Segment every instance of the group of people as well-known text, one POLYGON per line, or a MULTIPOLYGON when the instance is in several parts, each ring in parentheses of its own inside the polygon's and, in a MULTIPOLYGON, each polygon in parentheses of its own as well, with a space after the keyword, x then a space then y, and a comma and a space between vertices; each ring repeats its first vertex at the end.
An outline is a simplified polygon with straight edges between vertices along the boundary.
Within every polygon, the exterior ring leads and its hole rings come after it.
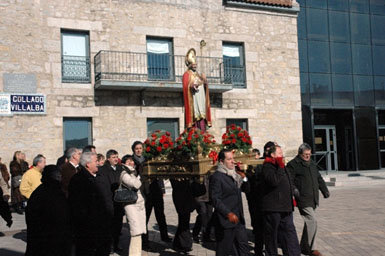
POLYGON ((310 255, 317 256, 322 255, 319 251, 315 249, 315 240, 317 229, 317 223, 315 214, 315 210, 319 203, 319 190, 323 194, 324 198, 328 198, 330 194, 315 162, 311 160, 311 147, 306 143, 300 145, 297 156, 286 164, 284 158, 282 149, 276 142, 270 142, 265 143, 263 157, 263 165, 259 165, 246 173, 249 179, 250 189, 246 194, 248 203, 255 242, 254 252, 256 256, 265 255, 278 255, 278 247, 282 248, 283 255, 310 255), (300 243, 298 240, 296 231, 293 220, 293 211, 297 206, 304 221, 304 226, 300 243))
MULTIPOLYGON (((11 176, 7 171, 6 166, 0 162, 1 175, 0 179, 2 199, 0 203, 1 214, 8 226, 12 226, 12 218, 7 207, 11 189, 12 195, 12 208, 20 213, 26 200, 27 248, 26 255, 108 255, 112 252, 121 252, 119 243, 124 215, 129 225, 130 237, 129 255, 141 255, 142 247, 148 245, 148 231, 147 226, 153 207, 159 227, 161 239, 166 242, 172 241, 168 234, 163 199, 166 190, 162 179, 144 180, 141 175, 145 161, 142 142, 136 141, 132 146, 133 153, 119 158, 118 152, 112 149, 107 151, 106 156, 96 153, 95 146, 88 146, 83 149, 69 148, 58 160, 56 165, 47 165, 44 155, 37 155, 33 160, 33 165, 29 168, 20 151, 15 152, 14 159, 10 164, 11 176), (133 204, 114 203, 114 194, 120 185, 133 189, 138 193, 138 200, 133 204), (20 180, 18 185, 14 179, 20 180)), ((182 180, 170 179, 173 190, 172 196, 178 217, 178 227, 173 240, 173 247, 176 251, 186 253, 192 250, 192 242, 217 242, 216 255, 250 255, 245 225, 245 217, 242 204, 242 192, 246 193, 255 241, 254 255, 278 255, 278 248, 282 248, 283 255, 323 255, 314 248, 317 229, 315 210, 319 203, 319 189, 326 199, 330 194, 315 164, 311 159, 311 147, 305 143, 300 146, 296 157, 285 165, 282 148, 274 142, 269 142, 264 145, 263 164, 242 171, 236 164, 231 150, 219 151, 217 171, 207 175, 202 183, 191 180, 182 180), (300 243, 293 222, 293 212, 296 205, 305 223, 300 243), (192 233, 190 231, 190 216, 195 209, 198 214, 192 233), (212 236, 212 230, 215 235, 215 241, 212 236)), ((259 151, 255 150, 258 159, 259 151)))

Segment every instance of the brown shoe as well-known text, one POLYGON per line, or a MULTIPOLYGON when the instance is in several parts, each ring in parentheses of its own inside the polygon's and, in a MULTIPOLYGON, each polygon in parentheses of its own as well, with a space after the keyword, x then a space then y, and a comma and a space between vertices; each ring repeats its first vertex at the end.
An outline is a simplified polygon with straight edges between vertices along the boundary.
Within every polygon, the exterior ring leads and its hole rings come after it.
POLYGON ((312 254, 310 255, 315 256, 324 256, 317 250, 312 250, 312 254))

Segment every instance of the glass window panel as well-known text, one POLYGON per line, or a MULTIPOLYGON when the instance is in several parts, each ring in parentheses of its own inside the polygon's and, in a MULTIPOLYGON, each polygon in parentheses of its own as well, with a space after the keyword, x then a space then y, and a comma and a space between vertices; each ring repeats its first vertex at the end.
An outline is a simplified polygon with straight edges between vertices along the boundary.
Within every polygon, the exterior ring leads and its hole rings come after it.
POLYGON ((308 64, 307 47, 307 41, 305 40, 298 40, 298 47, 299 57, 300 71, 303 72, 308 72, 308 64))
POLYGON ((328 9, 332 10, 343 11, 348 11, 349 9, 349 4, 348 0, 328 0, 328 9))
POLYGON ((307 8, 307 12, 306 16, 307 22, 307 26, 308 38, 311 39, 321 40, 328 41, 328 29, 327 12, 326 10, 307 8))
POLYGON ((172 80, 174 72, 173 69, 172 43, 171 39, 153 39, 147 38, 147 51, 148 73, 148 78, 151 80, 172 80))
POLYGON ((309 82, 308 73, 302 73, 301 71, 300 75, 300 79, 301 93, 301 99, 302 105, 310 105, 310 99, 309 86, 309 82))
POLYGON ((385 46, 381 46, 373 45, 373 69, 374 75, 385 75, 385 46))
MULTIPOLYGON (((371 25, 372 39, 372 43, 375 44, 380 44, 385 45, 385 16, 374 15, 371 15, 371 25)), ((384 15, 385 15, 385 10, 383 14, 384 15)), ((385 0, 384 2, 384 7, 385 5, 385 0)))
POLYGON ((306 8, 301 8, 297 18, 298 36, 299 39, 305 39, 307 38, 306 21, 306 8))
POLYGON ((333 95, 333 105, 337 106, 340 105, 353 105, 354 101, 353 97, 354 95, 353 89, 352 76, 350 75, 332 75, 333 95))
POLYGON ((332 93, 331 88, 330 75, 328 74, 309 74, 310 82, 311 104, 314 105, 327 105, 327 106, 331 105, 332 93))
POLYGON ((370 12, 373 14, 377 14, 384 15, 385 11, 385 4, 384 0, 370 0, 370 12))
POLYGON ((351 41, 354 43, 370 44, 370 32, 369 15, 365 14, 351 13, 350 16, 351 39, 351 41))
POLYGON ((350 8, 351 12, 369 13, 369 0, 350 0, 350 8))
POLYGON ((355 105, 358 106, 373 106, 374 104, 374 95, 373 84, 373 80, 371 76, 354 76, 353 80, 354 82, 355 98, 355 105))
POLYGON ((331 57, 332 73, 351 74, 352 67, 351 66, 351 55, 350 44, 340 43, 330 43, 331 53, 331 57))
POLYGON ((226 81, 231 81, 234 87, 243 88, 245 87, 246 76, 245 71, 244 57, 243 45, 238 43, 237 44, 231 43, 223 43, 223 57, 225 65, 224 66, 224 75, 226 81))
POLYGON ((78 82, 82 83, 86 82, 90 82, 90 70, 89 47, 89 41, 88 32, 68 31, 61 31, 62 43, 62 82, 78 82))
POLYGON ((374 81, 375 95, 376 105, 385 105, 385 76, 376 76, 374 77, 374 81))
POLYGON ((63 49, 63 55, 76 56, 87 56, 86 45, 86 35, 82 34, 77 34, 63 33, 62 37, 63 49))
POLYGON ((92 123, 91 118, 63 118, 64 142, 64 149, 67 149, 71 147, 82 148, 88 145, 92 144, 92 123))
POLYGON ((327 42, 313 41, 308 41, 309 71, 310 72, 330 72, 330 67, 329 48, 329 43, 327 42))
POLYGON ((333 41, 346 42, 350 42, 350 41, 349 18, 348 13, 332 11, 329 11, 329 22, 330 40, 333 41))
POLYGON ((327 8, 327 1, 323 0, 308 0, 306 1, 307 7, 309 7, 325 9, 327 8))
POLYGON ((169 118, 148 118, 147 121, 147 136, 150 137, 153 132, 157 130, 161 130, 170 132, 171 134, 172 139, 175 140, 179 134, 179 119, 169 118))
POLYGON ((353 74, 359 74, 368 75, 372 74, 372 68, 371 49, 370 45, 364 45, 352 44, 352 50, 353 70, 353 74))
POLYGON ((234 125, 239 126, 243 129, 247 131, 248 129, 248 120, 246 119, 226 119, 226 126, 228 126, 232 124, 236 124, 234 125))

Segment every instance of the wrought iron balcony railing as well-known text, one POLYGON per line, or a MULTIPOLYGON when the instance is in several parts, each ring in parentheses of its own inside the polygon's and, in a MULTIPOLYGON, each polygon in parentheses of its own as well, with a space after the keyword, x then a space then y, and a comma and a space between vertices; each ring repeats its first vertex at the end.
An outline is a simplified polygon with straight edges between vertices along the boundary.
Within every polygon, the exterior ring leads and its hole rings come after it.
MULTIPOLYGON (((115 87, 120 82, 160 82, 164 84, 168 83, 181 84, 183 75, 186 70, 185 61, 185 56, 165 54, 142 53, 115 51, 98 51, 94 58, 95 72, 95 82, 97 86, 103 81, 112 81, 115 87)), ((209 57, 197 57, 198 71, 205 74, 209 83, 232 89, 233 78, 232 73, 233 69, 225 63, 223 58, 209 57)), ((102 89, 106 89, 107 86, 102 89)))
POLYGON ((90 62, 90 57, 86 56, 73 56, 63 55, 62 58, 62 80, 63 82, 74 83, 90 83, 91 81, 90 62))

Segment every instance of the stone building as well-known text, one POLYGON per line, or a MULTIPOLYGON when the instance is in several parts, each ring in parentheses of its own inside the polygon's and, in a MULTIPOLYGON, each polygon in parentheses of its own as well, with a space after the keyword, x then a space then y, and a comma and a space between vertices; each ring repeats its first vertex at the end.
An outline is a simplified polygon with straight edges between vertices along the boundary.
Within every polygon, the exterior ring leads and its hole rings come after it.
POLYGON ((196 48, 198 57, 198 69, 208 76, 211 98, 213 126, 209 131, 219 140, 227 124, 235 123, 247 128, 252 137, 253 146, 261 149, 266 141, 273 140, 282 145, 287 155, 294 156, 298 146, 302 141, 302 125, 297 34, 297 14, 300 8, 295 1, 287 0, 121 0, 70 0, 66 1, 50 0, 7 0, 0 3, 0 127, 0 155, 8 164, 14 151, 19 150, 25 151, 29 160, 38 153, 45 154, 48 163, 54 163, 67 146, 93 144, 101 154, 112 147, 122 154, 130 153, 132 141, 144 140, 151 131, 160 127, 167 129, 175 136, 184 130, 184 116, 181 77, 185 71, 184 56, 189 48, 196 48))

